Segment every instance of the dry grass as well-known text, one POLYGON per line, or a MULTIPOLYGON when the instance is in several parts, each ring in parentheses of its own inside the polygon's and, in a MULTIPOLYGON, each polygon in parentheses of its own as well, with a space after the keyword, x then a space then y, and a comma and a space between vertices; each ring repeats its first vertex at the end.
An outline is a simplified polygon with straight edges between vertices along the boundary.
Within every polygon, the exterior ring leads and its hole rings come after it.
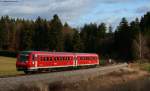
POLYGON ((35 85, 35 83, 29 86, 27 85, 23 85, 23 84, 13 91, 149 91, 150 87, 149 85, 150 83, 150 79, 145 73, 132 71, 129 72, 128 73, 126 69, 124 70, 116 71, 107 75, 100 76, 87 78, 85 81, 85 79, 73 81, 74 82, 67 82, 64 80, 56 82, 50 83, 46 83, 40 84, 38 81, 35 85))
POLYGON ((150 72, 150 63, 146 62, 148 63, 134 63, 130 64, 130 67, 135 69, 142 70, 150 72))
POLYGON ((4 57, 0 56, 0 77, 10 76, 18 74, 19 74, 21 73, 16 70, 16 58, 6 57, 4 57))
POLYGON ((50 91, 48 89, 48 85, 44 84, 42 84, 38 82, 38 83, 22 84, 21 84, 15 89, 10 91, 50 91))
MULTIPOLYGON (((150 80, 147 78, 143 79, 140 79, 127 82, 123 82, 119 84, 116 84, 114 79, 114 81, 113 81, 109 84, 106 82, 100 83, 93 81, 83 81, 85 80, 78 82, 71 83, 65 84, 64 84, 61 82, 57 83, 45 84, 45 86, 42 84, 37 84, 29 86, 23 85, 21 85, 16 89, 12 91, 149 91, 150 87, 149 88, 150 80)), ((97 81, 101 81, 103 80, 99 80, 97 81)))
POLYGON ((140 68, 143 70, 145 70, 149 72, 150 72, 150 63, 143 63, 145 64, 140 64, 140 68))
POLYGON ((127 82, 120 84, 114 85, 109 88, 108 88, 104 91, 149 91, 150 87, 149 85, 150 83, 150 78, 143 78, 141 79, 135 80, 127 82))

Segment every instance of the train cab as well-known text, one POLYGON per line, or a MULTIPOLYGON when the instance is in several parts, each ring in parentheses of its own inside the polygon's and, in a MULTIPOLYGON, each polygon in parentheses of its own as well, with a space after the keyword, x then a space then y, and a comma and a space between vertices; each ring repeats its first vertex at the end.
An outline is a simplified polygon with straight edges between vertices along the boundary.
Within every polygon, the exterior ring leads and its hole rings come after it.
POLYGON ((16 67, 18 71, 23 71, 30 70, 28 68, 32 66, 32 64, 30 52, 27 52, 23 51, 25 52, 20 52, 17 56, 17 58, 16 67))

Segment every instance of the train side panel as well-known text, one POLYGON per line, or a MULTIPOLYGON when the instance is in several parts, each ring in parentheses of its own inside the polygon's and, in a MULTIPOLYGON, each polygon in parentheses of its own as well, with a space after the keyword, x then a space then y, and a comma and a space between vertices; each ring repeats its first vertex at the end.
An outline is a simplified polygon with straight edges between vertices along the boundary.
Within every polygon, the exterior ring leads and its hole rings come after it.
POLYGON ((99 60, 98 55, 94 54, 96 55, 90 54, 77 54, 77 60, 78 58, 77 62, 77 66, 81 66, 90 65, 98 65, 99 64, 99 60))
POLYGON ((65 54, 59 54, 61 53, 57 54, 58 53, 52 54, 46 54, 42 53, 44 54, 38 53, 40 54, 34 54, 37 55, 38 59, 37 57, 37 68, 49 68, 64 67, 73 66, 74 64, 74 58, 73 60, 74 55, 69 54, 63 55, 65 54))

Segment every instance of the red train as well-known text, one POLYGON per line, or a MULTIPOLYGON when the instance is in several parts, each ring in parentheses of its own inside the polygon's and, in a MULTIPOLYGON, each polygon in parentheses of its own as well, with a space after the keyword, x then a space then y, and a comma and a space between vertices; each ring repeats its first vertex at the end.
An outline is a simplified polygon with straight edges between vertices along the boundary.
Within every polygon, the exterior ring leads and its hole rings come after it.
POLYGON ((91 53, 93 54, 89 53, 75 53, 59 52, 51 52, 35 51, 23 51, 19 53, 17 57, 16 67, 18 71, 24 71, 25 73, 47 69, 49 70, 53 68, 68 67, 86 66, 88 65, 93 66, 91 65, 95 66, 99 64, 99 58, 97 54, 91 53))

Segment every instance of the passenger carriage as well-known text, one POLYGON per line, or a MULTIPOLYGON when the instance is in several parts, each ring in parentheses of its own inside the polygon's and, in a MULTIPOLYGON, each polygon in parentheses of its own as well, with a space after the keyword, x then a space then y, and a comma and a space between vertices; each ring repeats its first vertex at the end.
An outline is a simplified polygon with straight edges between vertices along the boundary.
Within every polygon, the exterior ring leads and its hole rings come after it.
POLYGON ((99 63, 99 58, 97 54, 91 53, 76 53, 60 52, 52 52, 36 51, 23 51, 19 53, 17 57, 16 67, 18 71, 24 71, 25 73, 38 71, 41 70, 49 70, 53 68, 70 67, 86 66, 89 65, 98 65, 99 63))

